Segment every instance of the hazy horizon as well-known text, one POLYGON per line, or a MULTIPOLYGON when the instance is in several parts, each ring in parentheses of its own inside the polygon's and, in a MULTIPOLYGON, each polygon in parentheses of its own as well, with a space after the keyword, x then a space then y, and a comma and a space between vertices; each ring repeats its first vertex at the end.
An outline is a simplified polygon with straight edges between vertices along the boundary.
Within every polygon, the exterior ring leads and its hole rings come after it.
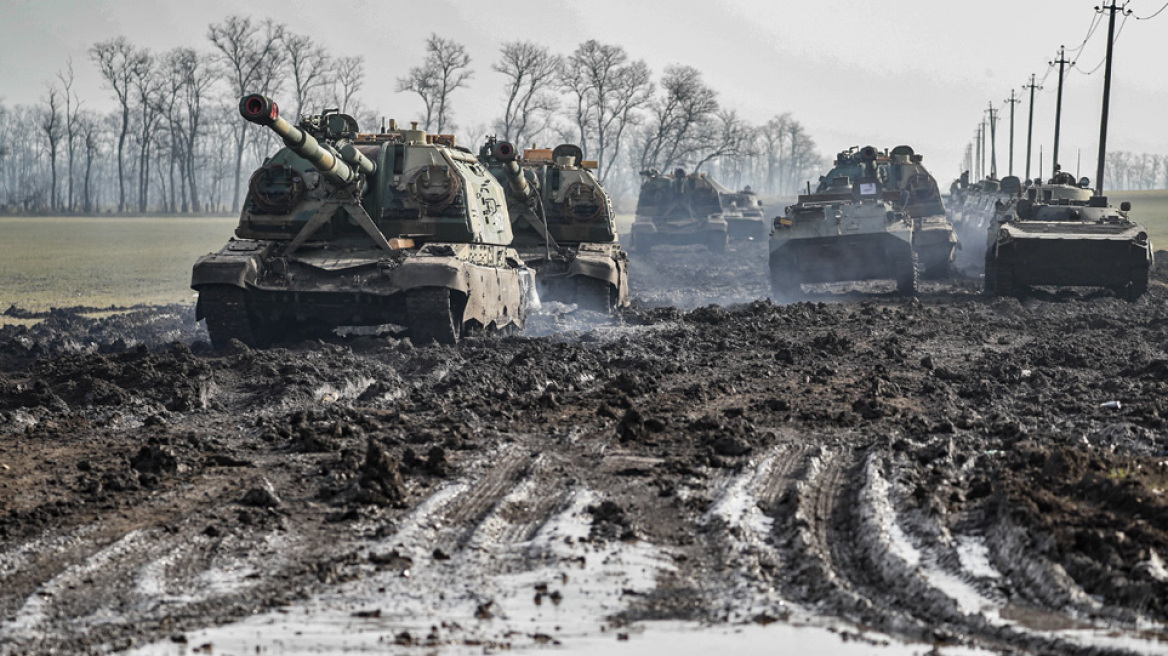
MULTIPOLYGON (((475 77, 453 96, 456 123, 464 128, 489 123, 503 111, 503 77, 490 69, 503 42, 524 38, 567 54, 587 38, 623 46, 633 58, 646 60, 657 81, 666 66, 677 63, 698 67, 723 104, 756 125, 787 111, 803 124, 825 157, 853 145, 913 145, 941 182, 953 178, 989 102, 1000 108, 1013 88, 1023 101, 1017 107, 1015 173, 1023 173, 1027 103, 1022 88, 1033 72, 1042 80, 1060 45, 1066 45, 1071 60, 1093 21, 1095 3, 1046 0, 1019 5, 1001 0, 981 3, 976 11, 924 0, 885 5, 847 0, 826 7, 812 3, 768 3, 757 0, 708 2, 678 1, 554 3, 525 0, 490 7, 451 0, 417 3, 356 1, 342 5, 290 0, 256 0, 243 11, 238 3, 215 0, 194 3, 100 0, 82 3, 65 0, 0 0, 9 24, 18 27, 0 45, 0 61, 5 62, 0 97, 6 104, 34 104, 72 56, 78 93, 87 108, 109 110, 115 104, 87 53, 95 42, 123 35, 135 45, 159 51, 182 45, 208 51, 207 26, 235 13, 271 18, 312 37, 337 56, 365 55, 366 81, 360 95, 366 105, 402 122, 416 118, 423 107, 416 95, 395 91, 397 79, 423 59, 425 38, 432 32, 467 45, 475 77)), ((1157 111, 1168 104, 1168 87, 1157 73, 1168 16, 1168 11, 1151 21, 1128 20, 1116 46, 1108 149, 1168 154, 1168 134, 1157 111)), ((1064 168, 1074 171, 1081 151, 1083 175, 1094 177, 1103 74, 1083 75, 1102 60, 1106 38, 1106 20, 1079 54, 1080 66, 1066 74, 1061 145, 1064 168)), ((1034 153, 1043 148, 1049 173, 1057 74, 1051 73, 1035 102, 1034 153)), ((998 128, 998 170, 1003 176, 1008 168, 1008 108, 1004 108, 998 128)), ((1138 17, 1152 14, 1164 4, 1161 0, 1134 0, 1128 5, 1138 17)))

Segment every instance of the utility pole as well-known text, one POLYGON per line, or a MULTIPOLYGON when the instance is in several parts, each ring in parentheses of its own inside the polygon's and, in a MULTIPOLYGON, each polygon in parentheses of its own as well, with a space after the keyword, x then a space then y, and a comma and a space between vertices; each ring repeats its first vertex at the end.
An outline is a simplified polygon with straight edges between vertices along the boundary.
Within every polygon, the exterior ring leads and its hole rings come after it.
POLYGON ((1116 0, 1112 0, 1110 6, 1106 5, 1101 8, 1096 8, 1098 12, 1106 11, 1110 13, 1106 58, 1103 97, 1096 182, 1095 195, 1102 195, 1105 164, 1110 92, 1115 21, 1117 11, 1128 14, 1132 12, 1126 9, 1126 1, 1123 6, 1117 6, 1116 0))
POLYGON ((991 154, 990 167, 990 177, 997 180, 996 159, 996 119, 997 115, 996 110, 992 107, 992 101, 988 104, 988 108, 990 131, 990 150, 991 154))
POLYGON ((1021 102, 1021 99, 1015 97, 1015 91, 1011 88, 1011 97, 1003 102, 1010 103, 1010 127, 1009 150, 1009 175, 1013 176, 1014 149, 1015 105, 1021 102))
POLYGON ((1034 107, 1034 90, 1043 88, 1035 83, 1036 76, 1033 73, 1030 77, 1030 83, 1022 88, 1028 88, 1030 92, 1029 113, 1027 141, 1026 164, 1026 179, 1031 179, 1030 173, 1031 169, 1031 158, 1034 107))
POLYGON ((1063 86, 1064 70, 1064 66, 1070 62, 1065 59, 1065 47, 1060 45, 1060 52, 1059 59, 1050 64, 1058 63, 1059 67, 1058 89, 1057 94, 1055 126, 1053 149, 1052 168, 1052 175, 1058 170, 1059 164, 1058 160, 1059 156, 1059 137, 1061 118, 1061 106, 1063 86))
POLYGON ((980 126, 975 132, 974 150, 975 149, 973 165, 973 173, 975 181, 980 180, 981 137, 980 126))
POLYGON ((980 164, 981 178, 978 179, 985 178, 987 174, 986 159, 986 122, 983 116, 980 126, 980 137, 981 143, 980 157, 981 159, 980 164))

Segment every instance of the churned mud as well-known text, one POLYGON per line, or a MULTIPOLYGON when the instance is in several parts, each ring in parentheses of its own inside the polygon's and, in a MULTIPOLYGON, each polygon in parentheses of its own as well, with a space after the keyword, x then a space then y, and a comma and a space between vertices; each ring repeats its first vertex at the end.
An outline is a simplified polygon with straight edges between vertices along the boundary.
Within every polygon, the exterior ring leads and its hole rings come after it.
POLYGON ((457 347, 417 346, 391 336, 348 336, 257 350, 212 351, 189 306, 150 307, 96 320, 70 309, 52 311, 35 325, 0 327, 0 654, 85 653, 135 649, 145 653, 229 653, 388 650, 461 653, 554 646, 572 653, 623 648, 638 654, 737 644, 806 644, 808 653, 1168 653, 1168 290, 1160 270, 1148 294, 1133 305, 1102 291, 1038 290, 1026 300, 984 298, 977 280, 929 281, 918 300, 899 297, 890 283, 814 288, 805 302, 779 306, 768 301, 764 243, 749 243, 716 257, 699 248, 663 248, 632 260, 635 306, 609 319, 550 304, 525 336, 476 336, 457 347))

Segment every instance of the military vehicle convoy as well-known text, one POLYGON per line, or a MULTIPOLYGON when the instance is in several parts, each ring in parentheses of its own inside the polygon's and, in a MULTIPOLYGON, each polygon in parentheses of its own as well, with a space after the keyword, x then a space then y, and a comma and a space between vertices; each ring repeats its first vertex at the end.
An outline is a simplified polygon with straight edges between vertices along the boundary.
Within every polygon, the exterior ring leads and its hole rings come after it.
POLYGON ((283 337, 326 331, 342 326, 404 325, 414 342, 455 343, 466 330, 521 330, 534 295, 534 277, 511 244, 513 233, 504 189, 468 149, 457 147, 451 135, 429 135, 415 127, 399 131, 391 121, 390 130, 375 134, 360 133, 355 119, 334 110, 303 118, 297 128, 280 115, 276 102, 255 93, 240 99, 239 110, 244 119, 269 128, 282 138, 285 145, 253 173, 235 236, 219 251, 200 258, 194 266, 191 286, 199 292, 197 317, 205 320, 214 347, 225 347, 232 339, 258 346, 283 337))
POLYGON ((998 201, 988 228, 985 261, 985 289, 987 293, 1002 296, 1021 296, 1027 287, 1039 285, 1109 287, 1126 300, 1135 301, 1147 291, 1149 270, 1153 264, 1153 250, 1146 229, 1129 219, 1130 203, 1125 202, 1117 209, 1109 204, 1106 196, 1094 196, 1086 177, 1076 183, 1073 175, 1057 172, 1045 185, 1038 181, 1007 202, 998 201))
POLYGON ((704 244, 710 251, 720 253, 725 251, 728 240, 728 227, 722 203, 722 191, 729 191, 701 172, 688 174, 679 167, 671 175, 652 170, 642 171, 643 180, 639 195, 634 224, 631 228, 632 246, 637 253, 647 253, 659 244, 704 244))
POLYGON ((770 268, 773 294, 780 299, 798 298, 803 283, 877 279, 894 279, 901 294, 915 295, 923 268, 925 275, 938 278, 948 276, 958 241, 945 212, 935 180, 920 163, 922 159, 907 146, 899 146, 888 152, 869 146, 840 152, 830 173, 821 177, 816 192, 798 196, 798 202, 786 208, 784 215, 776 218, 770 236, 770 268))
POLYGON ((987 227, 994 219, 996 208, 999 204, 1017 198, 1023 185, 1017 176, 1007 176, 999 180, 991 177, 972 184, 968 184, 968 174, 963 174, 962 179, 954 183, 954 187, 960 189, 951 193, 950 202, 947 207, 951 221, 962 245, 961 264, 966 271, 974 273, 981 267, 985 253, 984 249, 987 227))
POLYGON ((583 160, 582 150, 576 145, 564 144, 552 149, 527 149, 521 156, 511 143, 490 138, 480 149, 479 159, 506 189, 514 239, 512 243, 526 264, 536 272, 537 288, 541 299, 575 304, 580 308, 603 312, 629 305, 628 255, 620 247, 611 199, 591 170, 591 163, 583 160))

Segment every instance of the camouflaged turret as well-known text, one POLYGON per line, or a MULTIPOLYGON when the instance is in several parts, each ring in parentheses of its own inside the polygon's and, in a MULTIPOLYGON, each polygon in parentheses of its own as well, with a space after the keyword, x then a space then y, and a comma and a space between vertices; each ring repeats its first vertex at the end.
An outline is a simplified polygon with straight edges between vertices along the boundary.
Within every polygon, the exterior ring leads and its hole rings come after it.
POLYGON ((333 110, 303 118, 296 127, 282 117, 275 102, 258 94, 242 98, 239 109, 245 120, 269 128, 283 139, 285 145, 253 173, 235 237, 220 251, 200 258, 193 269, 192 287, 199 292, 197 316, 206 320, 212 343, 219 348, 234 339, 259 346, 277 339, 329 331, 341 326, 403 326, 415 342, 455 343, 466 330, 521 330, 534 295, 534 278, 510 243, 513 238, 505 191, 470 151, 457 146, 451 135, 430 135, 417 129, 398 130, 394 124, 379 133, 361 133, 354 118, 333 110))

